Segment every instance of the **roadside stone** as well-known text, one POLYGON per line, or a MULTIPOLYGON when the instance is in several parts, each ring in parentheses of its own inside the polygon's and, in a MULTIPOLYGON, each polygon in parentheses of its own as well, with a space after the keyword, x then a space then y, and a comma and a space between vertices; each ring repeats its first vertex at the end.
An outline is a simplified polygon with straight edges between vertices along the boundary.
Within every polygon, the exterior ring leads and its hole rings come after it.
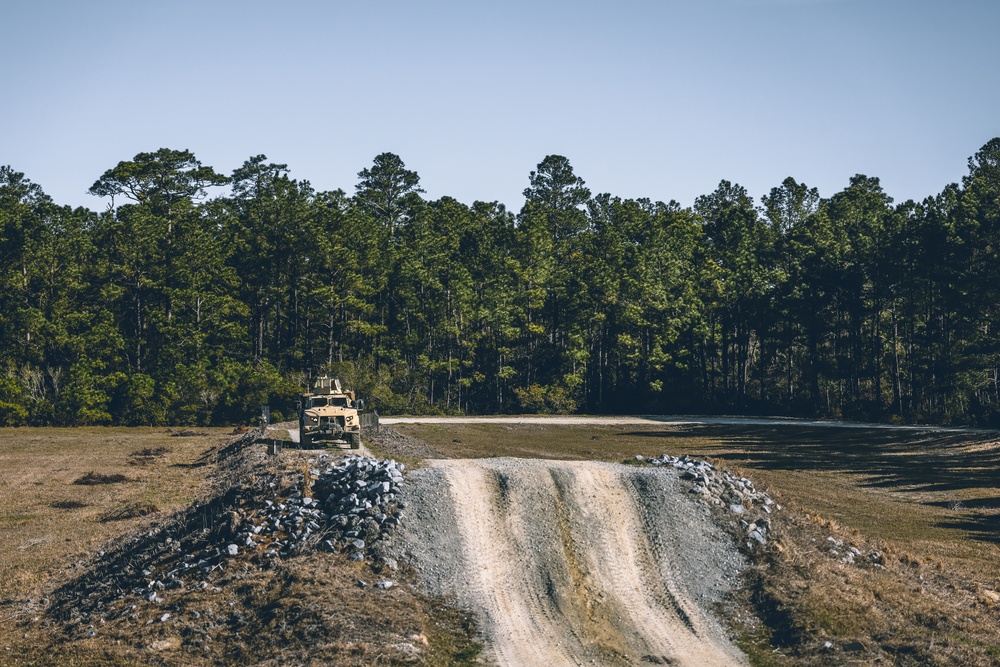
POLYGON ((766 545, 771 523, 767 516, 782 508, 766 494, 756 490, 752 480, 745 477, 738 477, 724 470, 720 470, 706 461, 694 459, 687 455, 676 457, 665 454, 658 457, 636 457, 637 460, 653 466, 673 468, 677 470, 680 478, 691 483, 689 493, 699 496, 710 505, 727 509, 731 514, 745 518, 740 520, 737 530, 748 539, 744 544, 750 549, 766 545))

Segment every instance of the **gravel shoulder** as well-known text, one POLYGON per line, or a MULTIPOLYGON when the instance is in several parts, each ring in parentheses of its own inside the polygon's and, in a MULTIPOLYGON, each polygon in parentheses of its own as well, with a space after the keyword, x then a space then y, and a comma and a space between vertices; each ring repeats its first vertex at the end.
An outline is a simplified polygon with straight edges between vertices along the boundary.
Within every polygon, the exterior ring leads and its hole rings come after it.
POLYGON ((605 463, 510 459, 438 460, 408 476, 407 492, 408 516, 401 538, 428 594, 453 596, 461 606, 474 610, 480 617, 489 657, 500 665, 659 664, 702 666, 748 664, 712 614, 734 585, 744 563, 729 537, 721 533, 708 508, 688 495, 673 471, 605 463))

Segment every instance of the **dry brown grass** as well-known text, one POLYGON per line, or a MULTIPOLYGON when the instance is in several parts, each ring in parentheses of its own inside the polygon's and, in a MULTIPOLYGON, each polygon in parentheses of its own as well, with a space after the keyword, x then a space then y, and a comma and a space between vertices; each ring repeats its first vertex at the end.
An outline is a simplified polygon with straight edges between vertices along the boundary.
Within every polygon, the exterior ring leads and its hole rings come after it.
POLYGON ((132 465, 146 465, 151 464, 164 457, 172 451, 166 447, 160 446, 154 448, 148 447, 132 452, 130 455, 129 463, 132 465))
POLYGON ((94 624, 94 636, 89 638, 82 627, 57 637, 43 623, 20 623, 15 637, 6 638, 19 661, 0 659, 0 664, 101 666, 147 664, 193 666, 256 664, 269 667, 293 664, 338 667, 414 664, 449 666, 471 664, 482 647, 470 638, 470 618, 441 601, 422 597, 406 584, 386 590, 357 586, 359 578, 374 582, 370 569, 337 556, 317 555, 291 560, 272 570, 238 570, 209 590, 162 591, 163 602, 158 605, 143 604, 131 611, 132 601, 122 601, 108 609, 109 622, 94 624))
POLYGON ((196 495, 211 467, 195 465, 206 451, 226 441, 226 430, 214 429, 211 434, 197 438, 173 439, 166 430, 149 428, 121 429, 95 427, 70 429, 36 428, 0 429, 0 599, 31 597, 39 585, 72 576, 71 565, 98 550, 102 544, 134 528, 141 519, 108 523, 100 521, 107 512, 130 504, 150 503, 168 512, 187 505, 196 495), (135 468, 129 466, 132 451, 168 446, 171 451, 136 477, 135 468), (89 474, 97 478, 128 478, 130 483, 98 484, 73 484, 89 474))
POLYGON ((101 518, 102 522, 120 521, 142 517, 160 513, 160 508, 151 502, 137 502, 133 503, 125 503, 106 512, 101 518))
POLYGON ((62 509, 67 510, 86 508, 87 504, 76 500, 59 500, 51 502, 50 506, 57 509, 62 509))
POLYGON ((173 440, 170 448, 162 445, 171 434, 145 429, 11 429, 0 432, 0 649, 0 665, 156 665, 283 664, 326 665, 414 664, 447 665, 472 664, 480 649, 471 619, 444 601, 423 597, 407 584, 413 573, 393 575, 401 584, 386 590, 357 586, 357 579, 380 580, 368 566, 326 554, 292 559, 269 570, 237 562, 205 590, 195 586, 159 591, 162 601, 151 602, 114 583, 122 570, 165 548, 157 526, 173 536, 180 530, 200 531, 201 523, 178 524, 178 516, 199 519, 209 503, 275 479, 286 481, 308 467, 307 454, 289 450, 277 458, 264 457, 260 445, 234 450, 225 431, 173 440), (89 471, 102 476, 123 475, 135 458, 150 458, 140 477, 127 484, 72 485, 89 471), (197 497, 200 509, 181 512, 197 497))
POLYGON ((396 426, 408 436, 421 438, 444 457, 508 456, 619 461, 663 453, 704 458, 754 479, 759 488, 766 488, 786 507, 774 524, 778 540, 749 574, 740 600, 732 611, 755 666, 870 664, 1000 666, 1000 454, 995 433, 790 427, 685 427, 490 425, 426 425, 396 426), (865 556, 849 566, 830 553, 829 536, 856 546, 865 556), (872 551, 882 554, 882 568, 866 557, 872 551))
POLYGON ((1000 595, 983 584, 982 572, 973 567, 955 567, 964 561, 943 561, 927 554, 910 551, 899 540, 883 541, 816 516, 791 503, 773 524, 777 540, 747 574, 747 585, 741 593, 745 609, 753 611, 765 624, 742 618, 743 645, 758 666, 861 664, 988 666, 1000 662, 1000 621, 995 612, 993 598, 1000 600, 1000 595), (843 562, 844 548, 832 551, 831 537, 862 552, 854 564, 843 562))

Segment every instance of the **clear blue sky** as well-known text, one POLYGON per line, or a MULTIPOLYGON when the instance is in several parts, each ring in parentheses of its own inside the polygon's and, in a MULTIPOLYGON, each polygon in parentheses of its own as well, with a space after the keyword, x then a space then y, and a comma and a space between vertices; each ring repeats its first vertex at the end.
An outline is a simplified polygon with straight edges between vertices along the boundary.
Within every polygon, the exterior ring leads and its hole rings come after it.
POLYGON ((725 179, 743 184, 756 199, 790 175, 832 196, 857 172, 879 177, 896 201, 932 195, 967 172, 966 158, 1000 131, 1000 3, 996 0, 679 0, 610 2, 429 0, 150 1, 0 0, 0 164, 9 164, 39 184, 59 203, 103 208, 86 190, 102 172, 137 153, 161 148, 190 149, 203 162, 226 174, 259 152, 321 189, 354 189, 356 174, 380 152, 395 152, 420 175, 428 196, 503 202, 517 210, 530 172, 546 154, 564 154, 594 192, 690 203, 725 179))

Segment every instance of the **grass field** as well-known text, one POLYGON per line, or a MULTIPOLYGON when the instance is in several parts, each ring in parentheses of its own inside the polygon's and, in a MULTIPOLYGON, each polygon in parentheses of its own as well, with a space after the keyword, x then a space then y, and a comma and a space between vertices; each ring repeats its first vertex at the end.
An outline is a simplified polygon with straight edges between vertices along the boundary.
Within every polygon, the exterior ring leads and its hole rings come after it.
POLYGON ((198 436, 172 437, 170 431, 160 428, 109 429, 96 427, 68 429, 40 428, 0 429, 0 600, 30 595, 39 584, 70 576, 72 564, 98 550, 103 544, 142 523, 153 522, 192 502, 212 468, 203 458, 206 451, 228 440, 229 429, 201 429, 198 436))
MULTIPOLYGON (((748 573, 744 589, 729 611, 755 665, 1000 665, 1000 449, 993 433, 782 426, 583 426, 415 424, 395 428, 423 442, 416 451, 443 457, 507 456, 618 461, 665 453, 706 458, 751 478, 784 505, 771 545, 748 573), (858 565, 845 565, 830 549, 829 537, 856 546, 864 556, 858 565), (878 566, 866 557, 878 553, 878 566)), ((475 652, 474 627, 450 606, 399 587, 379 598, 353 584, 368 575, 358 564, 318 557, 291 560, 285 568, 241 575, 220 592, 166 591, 166 607, 179 619, 216 610, 216 628, 207 633, 179 635, 170 624, 145 623, 160 611, 151 608, 101 625, 95 639, 80 639, 44 622, 45 596, 78 576, 125 535, 163 521, 223 481, 213 454, 229 440, 228 429, 203 429, 204 434, 174 437, 166 429, 0 429, 0 664, 224 664, 228 658, 264 663, 280 646, 289 661, 309 663, 311 651, 323 651, 323 665, 369 664, 394 642, 422 637, 425 663, 446 665, 475 652), (218 610, 229 609, 224 623, 218 610)), ((300 469, 302 453, 286 449, 275 468, 300 469)), ((400 457, 389 441, 381 453, 400 457)))

